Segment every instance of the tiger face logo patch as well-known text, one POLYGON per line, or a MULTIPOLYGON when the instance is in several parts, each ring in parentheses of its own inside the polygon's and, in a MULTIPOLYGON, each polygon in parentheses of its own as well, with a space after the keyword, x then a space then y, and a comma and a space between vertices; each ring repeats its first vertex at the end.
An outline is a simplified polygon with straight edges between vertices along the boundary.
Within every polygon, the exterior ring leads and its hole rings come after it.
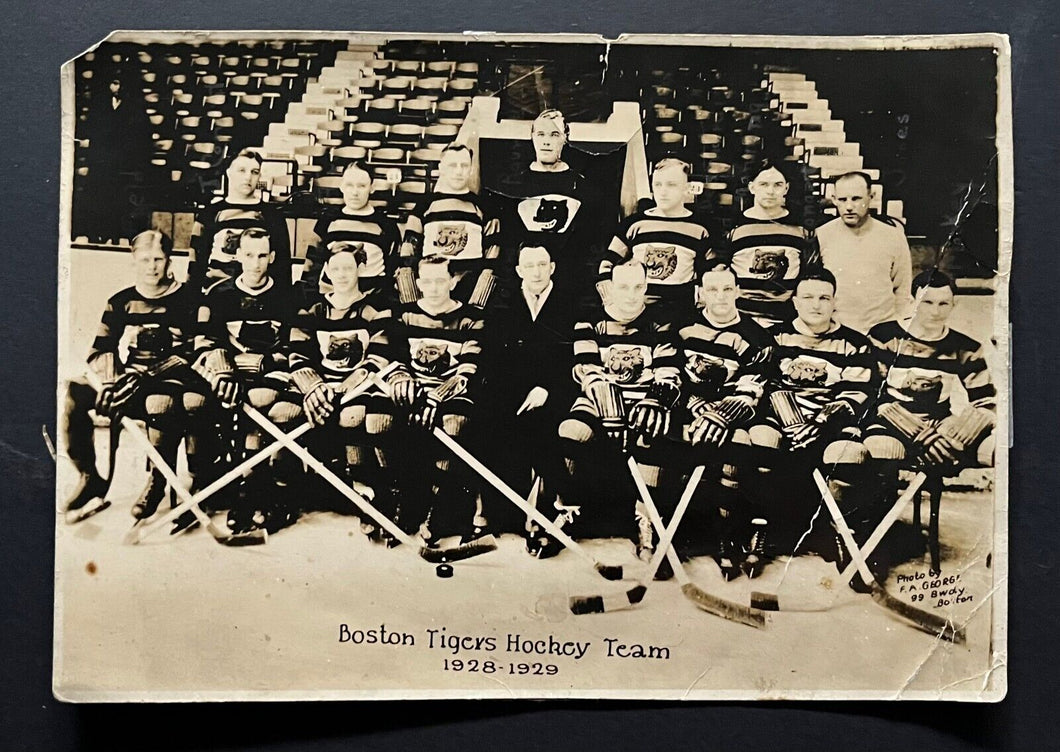
POLYGON ((828 371, 827 364, 821 361, 804 357, 799 357, 790 362, 787 367, 785 374, 790 383, 806 386, 823 386, 827 383, 828 371))
POLYGON ((364 348, 359 338, 354 336, 330 334, 326 345, 324 354, 324 360, 334 367, 347 368, 361 361, 364 353, 364 348))
POLYGON ((440 376, 452 367, 453 362, 448 343, 438 340, 423 339, 410 341, 410 345, 413 367, 419 373, 431 376, 440 376))
POLYGON ((435 246, 439 253, 446 256, 457 256, 463 251, 467 244, 468 240, 468 236, 466 228, 460 224, 440 224, 435 242, 435 246))
POLYGON ((639 347, 610 347, 604 362, 605 370, 614 377, 618 383, 633 383, 638 379, 643 371, 645 364, 644 354, 639 347))
POLYGON ((645 250, 643 263, 649 280, 664 280, 673 275, 678 265, 676 246, 655 246, 651 245, 645 250))

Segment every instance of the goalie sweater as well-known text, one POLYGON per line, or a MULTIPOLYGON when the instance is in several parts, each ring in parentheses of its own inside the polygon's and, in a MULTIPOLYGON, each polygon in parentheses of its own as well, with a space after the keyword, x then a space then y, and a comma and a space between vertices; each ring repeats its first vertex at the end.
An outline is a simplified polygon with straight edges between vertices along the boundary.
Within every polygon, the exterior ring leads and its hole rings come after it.
POLYGON ((613 224, 602 227, 597 198, 585 178, 570 167, 557 172, 525 169, 499 182, 493 191, 502 208, 501 213, 504 234, 504 247, 514 251, 524 245, 542 246, 548 250, 556 267, 554 279, 560 295, 572 299, 591 290, 595 267, 600 261, 599 249, 603 242, 602 230, 610 233, 613 224))
POLYGON ((963 389, 970 405, 994 410, 996 394, 982 345, 971 337, 948 328, 939 340, 923 340, 912 336, 896 321, 879 324, 871 330, 870 337, 876 350, 877 366, 884 380, 887 397, 902 404, 912 412, 930 419, 942 419, 951 414, 951 396, 963 389))
POLYGON ((193 231, 192 245, 194 256, 189 263, 188 283, 204 292, 218 281, 238 276, 242 271, 236 256, 240 235, 245 229, 262 228, 269 234, 270 248, 276 256, 270 267, 270 274, 281 287, 291 286, 291 258, 290 239, 286 221, 275 207, 264 202, 253 204, 235 204, 221 198, 207 207, 197 216, 193 231))
POLYGON ((469 389, 473 388, 478 376, 483 320, 478 308, 455 301, 440 313, 428 313, 418 301, 401 308, 394 325, 394 359, 402 362, 391 378, 403 373, 411 374, 423 387, 432 388, 457 375, 467 377, 469 389))
POLYGON ((328 212, 317 221, 314 227, 315 242, 311 242, 300 282, 308 292, 331 293, 330 281, 323 272, 323 267, 339 244, 353 244, 359 264, 360 288, 365 291, 377 292, 385 290, 388 295, 392 295, 394 274, 398 265, 398 248, 400 241, 400 233, 396 222, 377 208, 366 214, 349 214, 341 208, 328 212))
POLYGON ((120 362, 128 369, 139 370, 149 368, 173 354, 188 359, 195 322, 195 305, 193 291, 189 286, 175 281, 158 297, 145 297, 133 286, 120 291, 107 301, 88 359, 89 364, 107 381, 112 381, 117 374, 113 372, 120 362))
POLYGON ((698 407, 730 395, 737 395, 749 397, 753 407, 763 395, 773 351, 774 340, 768 331, 749 317, 738 315, 736 320, 723 326, 714 325, 702 311, 696 321, 678 331, 681 345, 683 395, 689 413, 695 414, 698 407))
POLYGON ((265 356, 261 368, 262 372, 282 370, 287 366, 286 347, 289 337, 289 323, 291 316, 288 291, 281 289, 270 277, 266 284, 256 290, 245 287, 240 278, 221 280, 207 291, 199 310, 199 333, 195 338, 196 352, 200 353, 217 348, 224 348, 234 355, 245 353, 265 356))
POLYGON ((776 345, 773 385, 778 389, 791 391, 806 417, 810 418, 825 404, 835 401, 845 401, 859 419, 878 390, 873 352, 868 338, 849 328, 833 322, 832 327, 824 334, 814 334, 805 328, 799 320, 776 326, 770 330, 776 345))
POLYGON ((803 270, 821 265, 820 253, 811 232, 798 225, 783 222, 742 217, 728 235, 724 258, 731 265, 740 289, 738 310, 753 317, 766 327, 792 320, 796 314, 791 301, 797 280, 803 270))
POLYGON ((379 296, 364 296, 349 306, 340 307, 335 304, 332 295, 326 295, 309 307, 300 311, 290 332, 289 367, 291 371, 307 367, 311 368, 327 382, 340 382, 360 367, 371 373, 379 371, 389 363, 391 355, 389 348, 388 330, 391 322, 391 311, 388 304, 379 296))
POLYGON ((617 386, 626 401, 642 399, 654 383, 675 390, 680 386, 680 360, 674 333, 669 322, 663 321, 652 307, 647 307, 634 319, 626 319, 612 312, 608 306, 603 306, 592 320, 576 323, 574 331, 574 380, 585 394, 594 381, 605 380, 617 386))
POLYGON ((694 303, 694 288, 711 255, 711 240, 707 228, 691 212, 685 217, 667 217, 655 214, 653 208, 630 216, 621 223, 599 266, 599 280, 609 280, 613 266, 635 259, 646 268, 649 296, 662 302, 683 304, 690 308, 694 303))

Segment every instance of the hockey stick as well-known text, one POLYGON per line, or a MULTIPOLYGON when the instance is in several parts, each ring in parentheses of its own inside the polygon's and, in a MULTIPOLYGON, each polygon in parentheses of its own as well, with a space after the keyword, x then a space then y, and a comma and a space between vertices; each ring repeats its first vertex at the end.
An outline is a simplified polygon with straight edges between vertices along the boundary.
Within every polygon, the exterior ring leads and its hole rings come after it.
POLYGON ((622 565, 607 565, 600 562, 587 550, 541 513, 536 507, 531 505, 498 476, 455 440, 438 427, 434 427, 433 434, 437 439, 530 518, 541 526, 547 533, 573 552, 589 562, 600 575, 609 580, 620 580, 625 578, 622 565))
MULTIPOLYGON (((134 545, 139 543, 155 531, 162 528, 190 509, 197 508, 205 500, 243 475, 249 470, 266 461, 278 453, 285 447, 281 443, 274 442, 229 470, 188 499, 182 496, 181 503, 168 511, 160 518, 147 526, 135 525, 125 537, 125 543, 134 545)), ((226 531, 218 537, 219 528, 215 526, 210 533, 228 546, 237 541, 249 545, 266 542, 267 532, 263 530, 256 530, 234 536, 226 531)), ((369 389, 375 382, 370 378, 343 394, 339 404, 343 405, 369 389)), ((308 420, 286 435, 295 441, 313 428, 314 424, 308 420)), ((375 378, 379 378, 395 368, 396 364, 391 364, 377 374, 375 378)))
POLYGON ((673 535, 676 531, 675 524, 680 522, 679 511, 683 516, 684 510, 699 483, 704 469, 702 465, 697 467, 675 511, 671 521, 672 532, 666 528, 634 458, 630 457, 627 463, 641 499, 647 510, 652 524, 660 536, 659 548, 653 557, 653 561, 660 551, 664 553, 686 598, 699 608, 707 612, 734 622, 757 628, 765 626, 765 615, 758 609, 729 601, 709 594, 691 581, 676 551, 671 544, 673 535), (668 532, 670 540, 663 542, 664 531, 668 532))
MULTIPOLYGON (((818 589, 813 596, 777 593, 751 592, 751 606, 766 610, 781 611, 814 612, 828 610, 834 606, 839 594, 840 587, 849 583, 857 571, 857 564, 852 559, 839 575, 837 586, 827 590, 823 588, 818 589)), ((926 473, 920 472, 913 479, 875 529, 860 551, 863 558, 867 560, 901 515, 910 501, 914 498, 927 478, 926 473)))
POLYGON ((912 606, 890 595, 874 578, 848 526, 819 469, 815 468, 813 474, 814 480, 822 496, 822 499, 849 554, 864 582, 871 587, 871 594, 874 601, 920 630, 951 641, 958 645, 966 641, 963 628, 955 627, 951 621, 912 606))
MULTIPOLYGON (((253 545, 265 542, 264 537, 260 538, 236 537, 214 525, 210 517, 201 511, 190 493, 180 482, 175 472, 152 444, 146 434, 134 420, 127 416, 120 416, 121 427, 139 443, 156 468, 166 480, 180 499, 193 513, 199 521, 219 543, 226 544, 253 545)), ((97 375, 89 369, 85 374, 88 382, 97 392, 102 391, 103 386, 97 375)))
POLYGON ((496 549, 496 542, 491 534, 463 545, 447 549, 433 549, 420 545, 366 499, 355 491, 306 449, 290 438, 252 406, 244 404, 243 409, 244 413, 277 441, 302 460, 321 477, 395 539, 408 546, 417 550, 421 558, 430 563, 451 562, 467 559, 496 549))
POLYGON ((694 470, 674 513, 669 528, 660 527, 660 544, 651 558, 641 581, 623 594, 606 595, 572 596, 569 600, 569 610, 576 615, 610 612, 633 606, 642 601, 662 562, 702 476, 704 468, 700 466, 694 470), (623 605, 623 595, 626 601, 623 605))

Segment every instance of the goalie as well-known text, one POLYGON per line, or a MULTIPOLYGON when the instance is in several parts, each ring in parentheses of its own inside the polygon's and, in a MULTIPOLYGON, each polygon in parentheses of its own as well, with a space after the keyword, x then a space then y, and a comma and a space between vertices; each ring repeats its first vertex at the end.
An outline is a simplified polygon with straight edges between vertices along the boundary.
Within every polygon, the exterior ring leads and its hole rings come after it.
POLYGON ((956 285, 951 278, 934 268, 916 275, 911 286, 916 303, 910 320, 881 323, 869 332, 876 348, 880 371, 885 381, 884 401, 877 407, 875 424, 869 428, 865 442, 874 459, 893 465, 894 483, 899 462, 911 459, 918 467, 956 474, 962 467, 993 465, 996 394, 982 345, 971 337, 950 328, 948 322, 955 308, 956 285), (963 394, 962 407, 954 404, 963 394))
MULTIPOLYGON (((178 449, 186 425, 183 402, 185 390, 193 390, 198 380, 188 367, 190 333, 194 326, 193 290, 173 278, 170 268, 171 243, 168 237, 151 229, 134 237, 131 246, 136 282, 108 299, 87 363, 104 387, 98 394, 84 380, 71 381, 65 403, 63 428, 68 454, 79 473, 78 485, 65 506, 66 521, 73 524, 105 509, 109 504, 105 499, 111 481, 98 475, 93 438, 94 426, 89 411, 94 407, 98 416, 111 419, 111 477, 122 415, 145 420, 148 436, 163 458, 175 468, 178 449)), ((132 515, 138 520, 153 516, 166 494, 166 481, 158 469, 149 466, 150 480, 133 506, 132 515)))

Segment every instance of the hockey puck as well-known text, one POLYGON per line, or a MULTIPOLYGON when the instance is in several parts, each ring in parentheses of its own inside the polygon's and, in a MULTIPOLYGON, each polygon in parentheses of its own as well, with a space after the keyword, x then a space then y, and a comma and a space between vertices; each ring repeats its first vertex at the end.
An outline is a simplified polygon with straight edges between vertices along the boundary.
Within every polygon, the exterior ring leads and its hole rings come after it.
POLYGON ((443 578, 451 578, 454 572, 453 567, 449 564, 439 564, 436 568, 436 576, 443 578))

